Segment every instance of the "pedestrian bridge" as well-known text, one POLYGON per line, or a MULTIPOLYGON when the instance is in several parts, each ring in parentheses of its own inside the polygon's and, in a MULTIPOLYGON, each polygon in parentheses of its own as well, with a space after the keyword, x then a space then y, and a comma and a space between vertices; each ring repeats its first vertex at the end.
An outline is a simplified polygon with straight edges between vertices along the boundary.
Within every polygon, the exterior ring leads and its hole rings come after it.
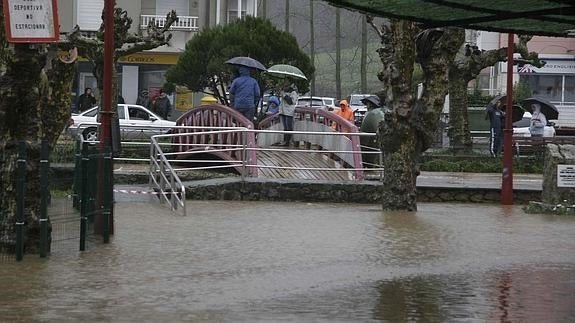
POLYGON ((160 193, 160 199, 170 204, 171 208, 185 213, 185 187, 180 178, 181 172, 202 170, 221 171, 232 171, 244 177, 254 177, 280 179, 318 180, 337 181, 362 181, 368 172, 374 177, 379 177, 381 173, 380 163, 367 163, 368 158, 378 161, 379 150, 360 145, 360 136, 372 140, 375 134, 360 133, 355 125, 331 112, 305 107, 295 108, 293 140, 296 144, 290 147, 279 147, 275 145, 282 141, 284 133, 278 115, 269 116, 260 121, 256 128, 253 123, 238 112, 226 106, 215 104, 195 107, 179 118, 171 133, 152 137, 150 156, 150 187, 160 193))
POLYGON ((172 135, 175 152, 179 160, 196 161, 193 165, 198 169, 234 168, 240 175, 255 177, 337 180, 361 180, 364 176, 359 132, 357 127, 352 123, 331 112, 307 107, 298 107, 295 112, 293 138, 296 147, 280 148, 275 146, 282 141, 284 133, 278 114, 269 116, 260 121, 257 127, 240 113, 223 105, 214 104, 195 107, 177 120, 177 128, 172 135))

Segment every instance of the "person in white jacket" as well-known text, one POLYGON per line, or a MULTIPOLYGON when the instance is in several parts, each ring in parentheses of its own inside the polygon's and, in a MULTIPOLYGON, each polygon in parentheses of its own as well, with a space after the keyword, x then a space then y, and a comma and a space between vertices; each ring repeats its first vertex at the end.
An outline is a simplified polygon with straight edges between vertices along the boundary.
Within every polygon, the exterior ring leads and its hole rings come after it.
MULTIPOLYGON (((279 107, 279 111, 280 119, 282 123, 284 131, 294 131, 294 122, 293 122, 295 110, 299 97, 296 86, 292 84, 285 87, 284 88, 280 95, 281 102, 279 107)), ((292 134, 286 133, 284 136, 283 142, 279 146, 289 146, 292 141, 292 134)))
POLYGON ((541 106, 538 104, 533 104, 532 107, 532 111, 533 111, 531 119, 530 124, 529 130, 531 134, 531 137, 543 137, 544 132, 544 128, 547 124, 547 120, 545 116, 541 111, 541 106))

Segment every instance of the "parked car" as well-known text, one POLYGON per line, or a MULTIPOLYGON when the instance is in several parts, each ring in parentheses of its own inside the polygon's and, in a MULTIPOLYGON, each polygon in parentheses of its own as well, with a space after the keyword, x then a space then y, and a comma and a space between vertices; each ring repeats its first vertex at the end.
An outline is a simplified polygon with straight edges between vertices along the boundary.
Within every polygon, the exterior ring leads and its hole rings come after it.
POLYGON ((367 112, 367 106, 362 103, 361 100, 367 97, 371 96, 371 94, 351 94, 347 99, 349 104, 352 111, 354 111, 355 122, 357 126, 361 126, 361 124, 367 112))
POLYGON ((322 97, 323 102, 324 106, 326 106, 329 111, 335 111, 338 107, 336 106, 336 102, 335 98, 329 97, 322 97))
MULTIPOLYGON (((127 104, 119 104, 117 111, 120 124, 121 139, 147 139, 154 135, 163 134, 167 133, 177 124, 172 121, 164 120, 143 106, 127 104)), ((78 114, 72 115, 68 129, 69 134, 75 137, 81 133, 85 140, 92 141, 97 140, 98 132, 97 116, 98 114, 98 106, 78 114)))
MULTIPOLYGON (((531 137, 529 129, 531 118, 532 116, 530 112, 524 112, 523 119, 514 123, 513 134, 514 137, 531 137)), ((549 124, 544 127, 544 132, 543 137, 554 137, 556 132, 552 124, 549 124)))
POLYGON ((326 105, 325 106, 324 101, 322 97, 313 97, 305 96, 303 97, 299 97, 297 104, 299 106, 310 107, 319 108, 327 110, 328 109, 326 105))

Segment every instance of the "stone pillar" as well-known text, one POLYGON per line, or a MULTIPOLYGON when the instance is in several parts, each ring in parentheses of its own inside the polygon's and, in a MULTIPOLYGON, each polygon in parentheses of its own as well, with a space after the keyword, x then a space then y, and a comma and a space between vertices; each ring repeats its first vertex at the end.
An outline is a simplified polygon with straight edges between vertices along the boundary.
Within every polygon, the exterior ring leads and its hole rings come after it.
POLYGON ((558 165, 575 165, 575 145, 566 145, 548 144, 546 148, 546 153, 543 174, 543 186, 542 199, 543 203, 551 205, 563 204, 574 205, 575 203, 575 187, 557 187, 557 177, 558 165))

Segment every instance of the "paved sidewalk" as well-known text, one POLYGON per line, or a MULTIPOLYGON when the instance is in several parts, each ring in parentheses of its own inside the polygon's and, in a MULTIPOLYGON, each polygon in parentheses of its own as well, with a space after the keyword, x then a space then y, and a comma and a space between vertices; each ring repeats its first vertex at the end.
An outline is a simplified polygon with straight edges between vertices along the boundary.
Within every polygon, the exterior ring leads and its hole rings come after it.
MULTIPOLYGON (((422 172, 417 181, 417 186, 422 187, 462 188, 468 188, 475 189, 480 188, 497 189, 501 189, 502 179, 502 175, 497 173, 459 173, 437 172, 422 172)), ((542 191, 542 186, 543 178, 541 174, 514 174, 514 189, 542 191)))

